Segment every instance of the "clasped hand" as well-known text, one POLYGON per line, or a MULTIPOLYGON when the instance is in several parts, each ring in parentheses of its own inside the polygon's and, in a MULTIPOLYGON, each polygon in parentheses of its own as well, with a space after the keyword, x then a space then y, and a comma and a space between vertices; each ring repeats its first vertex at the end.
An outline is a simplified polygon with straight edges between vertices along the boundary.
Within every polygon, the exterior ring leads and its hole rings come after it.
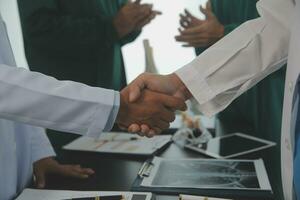
POLYGON ((165 75, 157 75, 145 73, 138 77, 123 90, 120 92, 120 107, 116 122, 121 128, 126 128, 130 132, 138 133, 150 137, 160 133, 163 130, 169 128, 171 122, 175 121, 175 111, 178 110, 185 111, 186 107, 185 101, 191 97, 191 95, 179 78, 175 74, 165 75))

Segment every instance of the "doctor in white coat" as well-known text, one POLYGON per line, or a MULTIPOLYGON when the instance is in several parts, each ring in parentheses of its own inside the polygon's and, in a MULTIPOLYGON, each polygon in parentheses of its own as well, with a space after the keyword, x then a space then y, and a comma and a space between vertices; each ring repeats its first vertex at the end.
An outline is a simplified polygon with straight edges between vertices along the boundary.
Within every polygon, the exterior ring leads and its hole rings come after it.
POLYGON ((46 157, 53 156, 54 153, 45 135, 43 129, 30 126, 24 124, 27 124, 90 136, 96 137, 100 135, 103 130, 109 131, 115 122, 125 127, 135 121, 140 123, 145 122, 154 128, 158 132, 162 129, 168 128, 170 122, 174 120, 175 116, 172 110, 181 109, 185 109, 184 101, 173 97, 148 91, 144 93, 144 97, 137 103, 132 104, 128 102, 128 93, 126 89, 120 92, 98 88, 89 87, 85 85, 68 81, 59 81, 53 78, 37 73, 30 72, 25 69, 13 67, 15 64, 8 37, 5 24, 0 16, 0 117, 0 200, 9 200, 13 198, 26 187, 32 176, 33 171, 32 166, 34 162, 46 157), (12 122, 16 121, 20 123, 12 122))
MULTIPOLYGON (((53 173, 57 173, 70 176, 86 178, 94 172, 90 169, 85 169, 75 165, 59 165, 53 158, 55 153, 47 137, 44 129, 3 119, 0 119, 0 178, 0 199, 11 199, 30 183, 33 177, 33 172, 36 172, 36 182, 38 187, 43 187, 45 183, 45 175, 48 169, 53 173)), ((4 64, 12 66, 16 66, 12 55, 10 51, 8 51, 0 55, 0 64, 4 64)), ((4 33, 5 27, 1 19, 0 26, 0 33, 4 33)), ((2 39, 2 45, 5 40, 2 39)))
MULTIPOLYGON (((190 63, 172 74, 163 76, 162 75, 144 74, 141 75, 129 86, 131 102, 135 101, 139 96, 141 91, 145 88, 165 93, 186 99, 195 98, 199 104, 199 109, 206 115, 211 116, 224 109, 235 99, 247 90, 271 73, 277 70, 287 62, 288 62, 286 81, 282 125, 282 150, 281 154, 282 166, 282 173, 284 197, 287 200, 291 200, 296 198, 295 193, 300 200, 300 158, 296 155, 300 154, 300 142, 296 141, 300 137, 296 121, 298 111, 297 96, 298 91, 295 87, 299 76, 300 68, 300 0, 261 0, 257 3, 257 7, 260 17, 245 23, 210 48, 190 63)), ((129 131, 142 131, 145 135, 150 131, 149 127, 144 126, 133 125, 129 127, 129 131)), ((182 33, 186 36, 192 33, 185 31, 182 33)))

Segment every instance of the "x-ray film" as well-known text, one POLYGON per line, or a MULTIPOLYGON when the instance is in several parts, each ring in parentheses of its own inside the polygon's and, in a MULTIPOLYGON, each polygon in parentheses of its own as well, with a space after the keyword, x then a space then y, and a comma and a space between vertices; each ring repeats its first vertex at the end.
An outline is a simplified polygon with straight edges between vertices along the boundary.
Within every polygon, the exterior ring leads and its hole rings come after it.
POLYGON ((149 177, 143 178, 142 186, 153 187, 188 188, 197 188, 222 189, 265 190, 271 190, 266 171, 262 160, 224 160, 202 159, 164 159, 156 157, 153 161, 153 169, 149 177))

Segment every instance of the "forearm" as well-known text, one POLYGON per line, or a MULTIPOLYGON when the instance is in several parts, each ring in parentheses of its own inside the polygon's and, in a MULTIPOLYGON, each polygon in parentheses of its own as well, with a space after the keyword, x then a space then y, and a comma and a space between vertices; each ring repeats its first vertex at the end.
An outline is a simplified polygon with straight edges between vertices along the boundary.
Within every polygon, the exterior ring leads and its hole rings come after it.
POLYGON ((92 136, 98 136, 104 130, 109 130, 113 124, 108 119, 112 120, 116 117, 115 111, 116 103, 118 103, 119 97, 117 92, 110 90, 90 87, 86 85, 69 81, 59 81, 51 77, 46 76, 42 74, 33 72, 20 68, 16 68, 3 65, 0 65, 0 96, 1 100, 0 109, 0 117, 2 118, 29 124, 46 128, 92 136), (22 97, 22 103, 19 102, 22 97))
POLYGON ((200 105, 200 109, 207 115, 212 115, 222 110, 241 94, 250 88, 269 74, 280 68, 287 58, 289 43, 290 32, 289 27, 290 17, 294 10, 294 5, 292 1, 268 0, 259 2, 258 7, 261 17, 245 23, 210 48, 189 64, 178 71, 177 74, 188 88, 200 105))

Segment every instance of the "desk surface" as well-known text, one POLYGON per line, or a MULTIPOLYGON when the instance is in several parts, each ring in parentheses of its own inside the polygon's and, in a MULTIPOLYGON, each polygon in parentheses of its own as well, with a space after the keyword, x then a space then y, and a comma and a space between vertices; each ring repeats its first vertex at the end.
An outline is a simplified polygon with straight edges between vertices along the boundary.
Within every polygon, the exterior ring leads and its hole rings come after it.
MULTIPOLYGON (((86 180, 81 180, 51 175, 47 179, 47 189, 70 190, 82 190, 91 191, 95 190, 100 191, 129 191, 133 182, 135 179, 140 168, 147 157, 128 156, 105 154, 84 152, 68 151, 62 150, 57 160, 63 163, 78 164, 85 167, 89 167, 95 170, 96 174, 86 180)), ((196 153, 189 150, 183 149, 175 144, 171 144, 164 150, 156 155, 167 158, 204 158, 201 154, 196 153)), ((178 197, 172 196, 167 196, 159 195, 156 199, 163 200, 173 200, 178 199, 178 197)), ((69 135, 67 140, 71 141, 79 136, 74 135, 69 135)), ((66 136, 63 136, 66 143, 67 143, 66 136)))

